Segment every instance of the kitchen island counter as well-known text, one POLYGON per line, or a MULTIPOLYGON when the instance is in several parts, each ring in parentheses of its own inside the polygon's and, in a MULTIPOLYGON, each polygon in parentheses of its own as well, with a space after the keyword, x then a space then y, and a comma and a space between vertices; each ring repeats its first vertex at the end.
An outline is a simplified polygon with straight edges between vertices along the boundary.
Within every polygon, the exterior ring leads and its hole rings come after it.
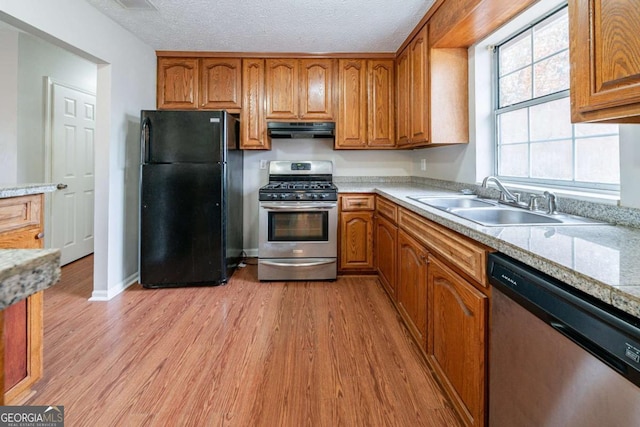
POLYGON ((522 262, 600 300, 634 316, 640 318, 640 234, 640 228, 615 225, 511 226, 486 227, 438 209, 433 208, 409 198, 417 196, 435 196, 461 194, 457 190, 467 187, 477 190, 476 186, 456 184, 456 189, 443 188, 425 184, 408 182, 369 182, 362 180, 356 182, 335 180, 339 193, 376 193, 409 210, 522 262))

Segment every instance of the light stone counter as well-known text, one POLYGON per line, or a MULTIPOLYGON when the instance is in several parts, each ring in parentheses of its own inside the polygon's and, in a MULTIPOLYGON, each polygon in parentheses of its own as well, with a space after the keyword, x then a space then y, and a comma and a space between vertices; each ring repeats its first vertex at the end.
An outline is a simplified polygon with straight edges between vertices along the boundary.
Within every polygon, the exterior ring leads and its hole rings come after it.
POLYGON ((16 197, 20 196, 52 192, 56 190, 56 184, 0 184, 0 199, 3 198, 16 197))
POLYGON ((60 251, 56 249, 5 249, 0 251, 0 311, 5 308, 33 294, 49 287, 58 281, 61 273, 60 266, 60 251))
MULTIPOLYGON (((408 182, 350 182, 333 179, 340 193, 377 193, 418 214, 522 262, 632 315, 640 318, 640 229, 617 225, 590 225, 486 227, 409 199, 408 196, 455 194, 455 191, 432 186, 408 182)), ((631 215, 638 215, 638 210, 632 210, 631 215)))

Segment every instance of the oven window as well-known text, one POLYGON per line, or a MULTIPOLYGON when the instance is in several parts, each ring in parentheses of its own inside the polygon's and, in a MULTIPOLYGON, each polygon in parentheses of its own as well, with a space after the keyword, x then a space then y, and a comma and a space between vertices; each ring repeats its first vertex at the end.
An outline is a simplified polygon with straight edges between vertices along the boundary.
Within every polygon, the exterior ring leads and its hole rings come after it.
POLYGON ((328 241, 328 212, 324 211, 320 212, 268 212, 268 240, 272 242, 275 241, 328 241))

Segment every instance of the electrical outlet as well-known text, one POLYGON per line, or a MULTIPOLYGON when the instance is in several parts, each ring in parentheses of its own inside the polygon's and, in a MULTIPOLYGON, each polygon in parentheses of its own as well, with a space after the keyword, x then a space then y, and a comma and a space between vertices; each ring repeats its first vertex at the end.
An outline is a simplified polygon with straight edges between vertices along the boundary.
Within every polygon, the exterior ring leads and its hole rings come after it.
POLYGON ((267 168, 267 160, 260 160, 259 163, 259 168, 263 170, 267 168))
POLYGON ((426 159, 421 159, 420 162, 420 170, 422 171, 426 171, 427 169, 427 164, 426 159))

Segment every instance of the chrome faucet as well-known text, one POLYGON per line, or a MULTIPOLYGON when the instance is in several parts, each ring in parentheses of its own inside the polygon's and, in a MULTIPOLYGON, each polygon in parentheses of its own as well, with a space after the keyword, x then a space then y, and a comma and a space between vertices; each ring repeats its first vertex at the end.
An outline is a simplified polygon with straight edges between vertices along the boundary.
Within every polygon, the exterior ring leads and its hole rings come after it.
POLYGON ((547 214, 556 214, 558 213, 557 209, 557 205, 556 196, 553 192, 546 191, 545 190, 543 194, 547 202, 547 214))
POLYGON ((482 183, 482 187, 487 188, 490 181, 494 182, 500 191, 499 201, 504 203, 519 204, 520 200, 519 194, 517 195, 512 194, 509 190, 504 187, 497 177, 493 176, 488 176, 484 178, 482 183))

